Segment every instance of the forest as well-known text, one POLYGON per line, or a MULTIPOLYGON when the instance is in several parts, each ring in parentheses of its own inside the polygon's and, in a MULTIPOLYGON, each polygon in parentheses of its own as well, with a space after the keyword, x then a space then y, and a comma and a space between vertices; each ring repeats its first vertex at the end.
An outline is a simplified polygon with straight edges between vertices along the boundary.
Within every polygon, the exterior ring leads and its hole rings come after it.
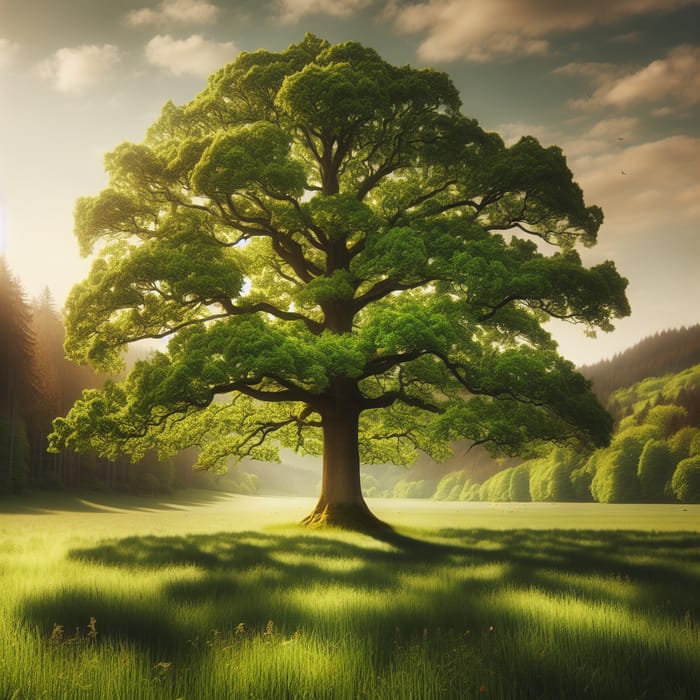
MULTIPOLYGON (((608 360, 580 368, 615 419, 615 432, 610 446, 585 453, 563 446, 536 449, 522 459, 496 460, 464 440, 453 444, 453 456, 439 464, 422 454, 409 468, 390 465, 363 465, 362 488, 367 497, 429 498, 451 501, 521 501, 700 502, 700 363, 700 325, 657 333, 608 360)), ((5 332, 0 351, 1 380, 0 398, 0 492, 20 493, 27 489, 78 488, 156 494, 187 486, 223 489, 241 493, 274 492, 309 494, 318 488, 318 464, 290 458, 280 466, 247 459, 224 474, 195 471, 196 451, 188 450, 171 459, 159 460, 153 451, 134 464, 126 457, 111 461, 93 454, 47 452, 47 438, 54 418, 65 413, 85 389, 100 386, 109 378, 65 358, 63 320, 47 288, 38 298, 27 301, 20 282, 0 258, 0 322, 5 332)))
MULTIPOLYGON (((194 456, 186 451, 174 459, 160 460, 151 452, 135 463, 126 458, 111 461, 93 454, 68 451, 48 452, 48 438, 55 417, 65 414, 85 389, 101 386, 109 378, 67 359, 64 350, 64 323, 48 288, 37 298, 28 301, 21 284, 0 256, 0 326, 3 330, 3 339, 0 345, 0 493, 21 493, 29 489, 49 489, 78 488, 102 491, 113 490, 147 494, 166 493, 177 487, 221 488, 241 492, 250 492, 256 490, 255 477, 249 474, 239 475, 234 471, 224 476, 192 471, 194 456)), ((128 359, 134 362, 137 353, 128 359)))

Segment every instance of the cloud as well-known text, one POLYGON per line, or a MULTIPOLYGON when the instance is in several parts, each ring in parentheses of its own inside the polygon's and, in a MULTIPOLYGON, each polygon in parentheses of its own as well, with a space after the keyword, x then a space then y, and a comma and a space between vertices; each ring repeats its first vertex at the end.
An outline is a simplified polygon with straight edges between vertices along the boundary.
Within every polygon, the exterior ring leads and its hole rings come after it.
POLYGON ((575 108, 593 108, 609 106, 623 108, 642 103, 665 103, 654 112, 659 115, 672 113, 671 103, 676 106, 689 107, 700 103, 700 46, 682 45, 671 50, 665 58, 656 60, 641 68, 626 68, 621 71, 610 70, 608 64, 569 64, 559 69, 555 73, 584 76, 590 80, 595 89, 585 100, 575 100, 570 105, 575 108))
POLYGON ((115 45, 106 44, 101 46, 93 45, 85 45, 75 48, 60 48, 55 54, 39 64, 38 70, 41 77, 51 82, 54 89, 66 93, 80 94, 99 84, 115 65, 121 61, 121 52, 115 45))
POLYGON ((700 160, 700 138, 683 135, 676 135, 664 139, 587 155, 581 154, 571 160, 572 169, 586 196, 586 200, 602 206, 606 217, 606 227, 610 232, 636 235, 645 230, 669 231, 688 225, 695 227, 700 213, 700 182, 697 177, 697 165, 700 160))
POLYGON ((687 5, 697 4, 697 0, 589 0, 585 3, 561 2, 554 0, 428 0, 409 2, 404 0, 389 0, 385 14, 402 33, 423 33, 427 35, 418 48, 421 58, 428 61, 451 61, 462 59, 481 62, 504 56, 543 54, 548 50, 547 37, 552 34, 575 31, 602 24, 613 24, 627 17, 671 11, 687 5))
POLYGON ((507 146, 511 146, 524 136, 534 136, 545 147, 554 144, 560 145, 569 163, 588 156, 610 153, 618 155, 634 141, 639 130, 640 119, 626 116, 601 120, 585 131, 573 138, 555 128, 520 122, 503 123, 496 126, 495 131, 500 134, 507 146))
POLYGON ((700 103, 700 46, 683 45, 675 48, 663 59, 654 61, 647 66, 600 89, 600 99, 607 104, 622 107, 641 102, 657 102, 671 99, 684 106, 688 106, 700 103))
POLYGON ((11 67, 14 61, 16 55, 19 51, 20 46, 15 42, 0 37, 0 70, 1 70, 11 67))
POLYGON ((157 35, 150 40, 146 47, 146 57, 150 63, 166 70, 176 76, 188 75, 205 76, 234 59, 238 50, 232 42, 216 42, 207 40, 198 33, 185 39, 176 39, 169 35, 157 35))
POLYGON ((613 41, 623 43, 635 43, 641 40, 641 36, 639 32, 628 32, 626 33, 619 34, 612 37, 613 41))
POLYGON ((617 156, 634 141, 640 126, 640 119, 633 117, 618 117, 599 121, 585 132, 573 139, 564 137, 559 140, 563 145, 563 149, 569 160, 573 162, 580 158, 584 158, 592 155, 613 154, 617 156))
POLYGON ((277 0, 277 5, 280 17, 284 21, 290 23, 297 22, 302 16, 324 14, 336 17, 347 17, 372 5, 375 0, 277 0))
POLYGON ((221 11, 219 7, 205 0, 162 0, 156 9, 144 8, 133 10, 127 14, 127 22, 134 26, 160 25, 169 23, 178 24, 211 24, 217 19, 221 11))

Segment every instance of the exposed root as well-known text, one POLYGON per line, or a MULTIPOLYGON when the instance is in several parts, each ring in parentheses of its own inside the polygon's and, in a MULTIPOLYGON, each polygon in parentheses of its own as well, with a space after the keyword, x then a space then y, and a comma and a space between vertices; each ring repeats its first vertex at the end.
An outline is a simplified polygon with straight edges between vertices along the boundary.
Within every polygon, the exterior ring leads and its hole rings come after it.
POLYGON ((334 527, 342 529, 367 533, 386 532, 392 532, 391 526, 378 519, 364 504, 323 504, 319 503, 309 515, 301 521, 302 525, 312 528, 334 527))

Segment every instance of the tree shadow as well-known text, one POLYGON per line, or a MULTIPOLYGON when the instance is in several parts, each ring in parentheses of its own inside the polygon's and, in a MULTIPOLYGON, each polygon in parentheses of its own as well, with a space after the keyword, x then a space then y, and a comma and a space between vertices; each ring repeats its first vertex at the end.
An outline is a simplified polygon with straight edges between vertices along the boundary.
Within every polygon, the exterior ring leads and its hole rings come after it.
POLYGON ((16 495, 0 495, 0 514, 50 515, 57 512, 76 513, 127 511, 146 512, 154 511, 180 510, 192 507, 204 507, 229 499, 231 494, 214 491, 195 489, 187 489, 170 494, 154 495, 135 495, 123 493, 91 491, 34 491, 16 495))
MULTIPOLYGON (((685 621, 700 618, 700 535, 689 533, 504 530, 442 530, 425 539, 389 531, 371 537, 334 532, 295 531, 280 533, 256 531, 175 536, 137 536, 103 541, 94 546, 73 548, 68 559, 103 570, 122 572, 126 580, 149 579, 157 582, 147 595, 140 588, 119 590, 76 584, 66 585, 50 596, 35 596, 24 601, 20 611, 22 619, 48 637, 55 622, 70 630, 84 625, 92 615, 97 619, 101 638, 135 645, 156 661, 164 658, 190 664, 205 652, 201 635, 217 630, 230 635, 242 625, 261 634, 269 620, 287 635, 302 629, 329 639, 337 635, 342 616, 352 613, 354 623, 344 634, 357 635, 357 644, 371 647, 371 657, 381 668, 391 663, 399 633, 404 640, 420 640, 427 630, 444 630, 459 640, 468 630, 487 637, 490 630, 511 628, 509 645, 525 648, 530 614, 509 604, 512 594, 548 596, 564 608, 573 601, 594 607, 613 605, 652 623, 667 620, 681 628, 685 621)), ((592 631, 577 631, 579 642, 602 655, 640 657, 634 640, 616 640, 592 631)), ((579 678, 561 676, 560 670, 533 656, 543 694, 557 686, 565 697, 583 697, 579 678)), ((684 683, 699 681, 698 670, 667 649, 654 656, 684 683)), ((552 627, 549 634, 567 644, 568 629, 552 627)), ((502 654, 482 639, 482 653, 495 654, 490 664, 502 654)))

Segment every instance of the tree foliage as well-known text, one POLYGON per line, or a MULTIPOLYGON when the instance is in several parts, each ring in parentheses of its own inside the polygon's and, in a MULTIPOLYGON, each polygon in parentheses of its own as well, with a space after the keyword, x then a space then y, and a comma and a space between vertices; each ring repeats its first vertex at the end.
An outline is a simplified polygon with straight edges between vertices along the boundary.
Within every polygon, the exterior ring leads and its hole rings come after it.
POLYGON ((675 471, 671 482, 674 495, 680 502, 696 503, 700 503, 700 457, 696 456, 682 460, 678 465, 675 471))
POLYGON ((572 364, 561 358, 541 323, 551 316, 609 331, 615 318, 627 315, 626 284, 610 261, 586 269, 575 247, 594 245, 602 217, 599 207, 587 206, 559 147, 545 148, 529 136, 510 147, 461 113, 458 92, 444 73, 389 65, 373 50, 352 42, 335 45, 309 35, 280 54, 262 50, 244 54, 211 76, 205 89, 184 107, 167 103, 142 144, 123 143, 105 158, 110 185, 97 196, 81 198, 76 207, 76 233, 83 253, 95 256, 89 277, 74 288, 67 302, 67 349, 72 357, 106 369, 117 367, 124 345, 146 338, 169 338, 168 347, 137 365, 125 381, 85 395, 65 418, 55 422, 54 445, 140 455, 153 446, 172 451, 193 443, 202 445, 201 466, 217 467, 230 455, 272 458, 277 444, 319 454, 336 463, 353 452, 367 462, 407 462, 418 448, 442 458, 450 441, 463 438, 513 454, 531 440, 607 442, 611 421, 572 364))

